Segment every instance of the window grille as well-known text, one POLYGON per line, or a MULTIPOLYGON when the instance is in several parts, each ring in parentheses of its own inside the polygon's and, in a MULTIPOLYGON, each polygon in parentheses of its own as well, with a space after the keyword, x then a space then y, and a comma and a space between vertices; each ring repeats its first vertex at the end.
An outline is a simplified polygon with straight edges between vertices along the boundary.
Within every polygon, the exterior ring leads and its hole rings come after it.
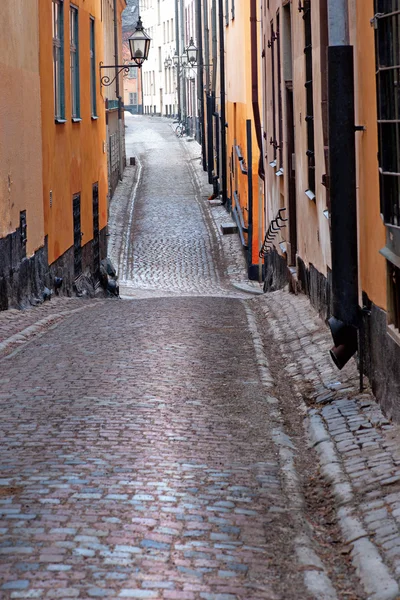
POLYGON ((95 43, 95 22, 93 18, 90 18, 90 80, 91 102, 91 112, 93 118, 97 116, 96 86, 96 66, 95 43))
POLYGON ((65 120, 65 101, 64 78, 64 29, 63 8, 63 4, 62 0, 53 0, 52 5, 53 53, 53 66, 54 88, 54 102, 55 120, 65 120))
POLYGON ((377 100, 378 115, 379 159, 381 209, 385 223, 389 225, 400 226, 400 0, 375 0, 375 15, 373 22, 375 29, 377 100))
POLYGON ((303 9, 303 14, 305 38, 305 49, 304 47, 305 59, 306 80, 305 84, 306 92, 306 115, 305 119, 307 124, 307 149, 306 153, 308 161, 308 191, 315 192, 315 155, 314 132, 314 118, 313 95, 313 80, 312 57, 312 36, 311 13, 311 0, 304 0, 303 9))
POLYGON ((79 119, 80 117, 80 111, 79 66, 79 44, 78 39, 79 35, 78 24, 78 9, 71 6, 70 9, 70 63, 71 85, 71 98, 72 118, 79 119))

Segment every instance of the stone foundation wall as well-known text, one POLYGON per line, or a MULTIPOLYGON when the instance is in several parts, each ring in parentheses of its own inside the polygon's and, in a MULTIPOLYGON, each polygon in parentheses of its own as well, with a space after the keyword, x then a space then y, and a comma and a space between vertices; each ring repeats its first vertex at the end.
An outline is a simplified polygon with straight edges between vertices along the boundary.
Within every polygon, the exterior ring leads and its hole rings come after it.
MULTIPOLYGON (((74 274, 74 247, 69 248, 59 259, 50 265, 48 263, 47 237, 44 241, 44 246, 38 250, 31 258, 25 258, 25 247, 21 242, 21 236, 18 228, 15 232, 0 240, 0 310, 6 310, 10 308, 25 308, 43 301, 44 288, 47 287, 54 292, 54 278, 59 277, 64 280, 58 294, 69 296, 82 293, 75 281, 74 274)), ((82 274, 79 279, 81 287, 90 295, 94 293, 98 280, 94 275, 93 254, 93 244, 92 240, 82 247, 82 274)), ((107 256, 107 246, 106 227, 99 234, 100 261, 107 256)))

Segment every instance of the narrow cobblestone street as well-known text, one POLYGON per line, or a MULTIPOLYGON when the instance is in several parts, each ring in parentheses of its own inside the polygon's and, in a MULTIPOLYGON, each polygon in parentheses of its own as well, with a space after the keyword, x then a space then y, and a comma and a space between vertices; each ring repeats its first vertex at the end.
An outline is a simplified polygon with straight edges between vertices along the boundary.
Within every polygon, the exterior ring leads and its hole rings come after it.
MULTIPOLYGON (((0 318, 0 598, 133 598, 199 600, 262 600, 395 598, 398 592, 399 569, 393 551, 385 565, 372 553, 381 596, 371 583, 368 593, 360 585, 364 572, 350 556, 350 539, 358 539, 353 530, 346 540, 336 521, 334 476, 318 469, 317 452, 311 448, 303 423, 306 412, 304 399, 313 406, 309 419, 319 419, 319 401, 334 433, 342 401, 347 402, 344 414, 357 420, 357 374, 353 363, 344 369, 339 383, 327 356, 325 331, 304 300, 292 296, 279 322, 285 291, 266 300, 240 291, 233 284, 246 280, 237 236, 219 237, 217 224, 228 217, 221 206, 208 206, 202 180, 193 173, 200 153, 196 142, 178 140, 166 119, 127 118, 127 156, 136 156, 137 167, 128 167, 129 176, 120 186, 110 208, 110 255, 119 270, 121 299, 56 299, 17 318, 0 318)), ((373 466, 379 464, 382 446, 361 446, 347 433, 383 427, 382 434, 396 435, 366 392, 359 400, 370 410, 339 438, 348 464, 358 464, 354 451, 375 452, 373 466)), ((386 454, 384 474, 389 498, 379 498, 363 466, 361 484, 367 488, 363 518, 390 503, 398 463, 386 454)), ((379 544, 392 541, 385 549, 400 548, 396 512, 388 532, 375 528, 379 544)))

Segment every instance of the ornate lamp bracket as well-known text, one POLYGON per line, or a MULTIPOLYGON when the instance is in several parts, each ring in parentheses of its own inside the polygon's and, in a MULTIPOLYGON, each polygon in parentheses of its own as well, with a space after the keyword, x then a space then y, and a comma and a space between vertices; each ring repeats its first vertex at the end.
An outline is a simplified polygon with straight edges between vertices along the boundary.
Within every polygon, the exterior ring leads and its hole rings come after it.
POLYGON ((140 68, 140 65, 135 64, 115 65, 104 65, 100 61, 100 85, 106 87, 111 86, 122 72, 127 75, 129 74, 131 68, 140 68), (113 69, 116 71, 115 75, 112 79, 107 75, 102 75, 102 69, 113 69))

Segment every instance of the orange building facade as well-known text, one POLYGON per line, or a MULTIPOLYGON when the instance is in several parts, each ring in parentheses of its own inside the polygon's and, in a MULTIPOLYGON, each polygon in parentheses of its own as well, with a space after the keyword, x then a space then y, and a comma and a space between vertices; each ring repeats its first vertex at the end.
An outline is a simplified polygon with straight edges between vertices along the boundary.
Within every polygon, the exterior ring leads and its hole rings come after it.
POLYGON ((99 64, 103 56, 103 37, 102 4, 99 0, 76 0, 73 4, 65 0, 39 0, 40 64, 40 79, 42 130, 44 228, 48 243, 48 259, 52 275, 63 278, 64 291, 70 291, 75 287, 79 289, 79 279, 86 277, 94 285, 98 276, 100 260, 106 255, 107 198, 108 191, 107 172, 105 105, 101 95, 99 64))
POLYGON ((0 30, 8 33, 0 38, 0 79, 2 83, 2 91, 0 97, 0 118, 1 124, 0 147, 0 311, 11 306, 26 306, 31 298, 41 297, 47 264, 42 197, 42 139, 40 105, 39 46, 39 23, 38 0, 16 0, 4 4, 0 13, 0 30), (24 15, 24 19, 17 19, 14 15, 24 15))

